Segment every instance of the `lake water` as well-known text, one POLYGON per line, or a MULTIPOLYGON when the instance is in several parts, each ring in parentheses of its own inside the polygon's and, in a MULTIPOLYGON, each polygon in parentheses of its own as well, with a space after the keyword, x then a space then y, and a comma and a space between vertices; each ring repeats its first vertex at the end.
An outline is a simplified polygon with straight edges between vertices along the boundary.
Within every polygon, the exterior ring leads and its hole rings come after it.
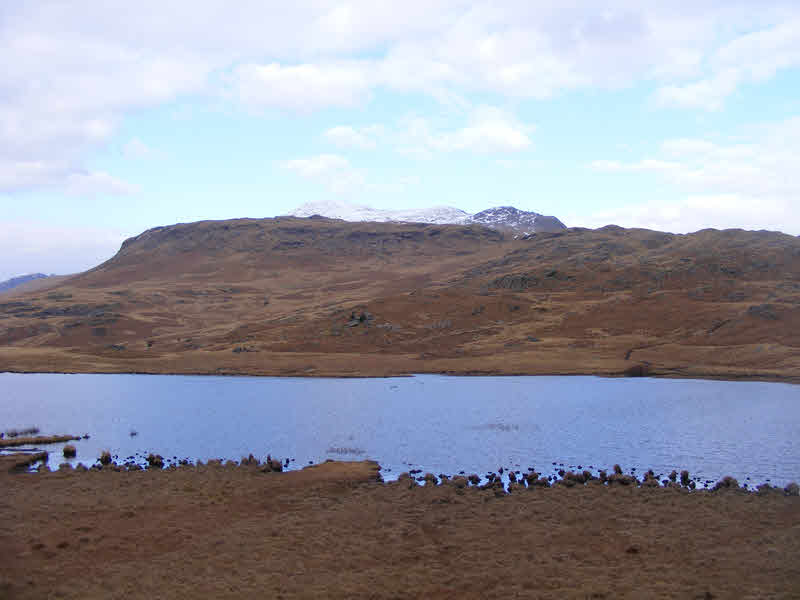
MULTIPOLYGON (((411 469, 450 474, 462 471, 484 474, 500 467, 549 473, 560 466, 610 469, 614 462, 640 473, 652 467, 658 474, 687 468, 693 476, 715 481, 728 474, 753 485, 767 481, 779 486, 800 478, 800 387, 777 383, 652 379, 612 379, 584 376, 562 377, 450 377, 429 375, 384 379, 334 379, 119 375, 4 374, 0 374, 0 430, 36 425, 43 434, 90 434, 90 439, 75 442, 79 454, 73 463, 92 464, 104 448, 123 458, 154 452, 175 460, 239 459, 248 454, 293 459, 290 469, 327 459, 374 459, 381 464, 387 480, 411 469)), ((58 445, 50 447, 52 468, 63 462, 58 445)))

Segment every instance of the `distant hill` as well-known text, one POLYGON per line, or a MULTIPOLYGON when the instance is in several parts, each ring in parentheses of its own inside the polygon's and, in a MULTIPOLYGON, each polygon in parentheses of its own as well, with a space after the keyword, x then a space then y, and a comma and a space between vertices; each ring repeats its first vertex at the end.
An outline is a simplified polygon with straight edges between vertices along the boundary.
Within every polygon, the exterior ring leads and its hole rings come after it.
POLYGON ((353 222, 391 222, 414 223, 451 224, 459 225, 476 223, 495 229, 500 229, 521 235, 546 232, 554 232, 566 229, 565 225, 555 217, 542 215, 531 211, 525 211, 509 206, 491 208, 471 215, 463 210, 448 206, 439 206, 422 209, 377 209, 367 206, 338 201, 308 202, 291 212, 289 216, 302 217, 319 216, 353 222))
MULTIPOLYGON (((415 373, 612 374, 800 379, 800 238, 773 232, 705 230, 685 235, 609 226, 594 230, 574 228, 524 235, 475 223, 451 224, 351 222, 324 218, 281 217, 188 223, 154 228, 125 241, 115 257, 82 274, 42 280, 47 286, 0 296, 0 371, 128 372, 354 376, 415 373)), ((506 209, 481 217, 496 224, 526 217, 506 209)))
POLYGON ((6 292, 28 282, 49 277, 48 275, 41 273, 35 273, 33 274, 23 275, 12 278, 2 282, 0 282, 0 293, 6 292))

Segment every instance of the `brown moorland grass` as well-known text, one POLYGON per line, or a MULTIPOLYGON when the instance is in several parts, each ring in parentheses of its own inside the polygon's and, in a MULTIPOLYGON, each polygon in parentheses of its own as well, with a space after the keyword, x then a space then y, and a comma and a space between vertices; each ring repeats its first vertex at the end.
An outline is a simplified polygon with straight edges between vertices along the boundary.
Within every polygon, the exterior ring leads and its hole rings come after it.
POLYGON ((25 446, 31 445, 34 446, 58 443, 82 439, 78 436, 66 435, 52 435, 50 436, 19 437, 8 439, 0 439, 0 448, 10 447, 25 446))
POLYGON ((594 485, 514 490, 511 494, 468 487, 458 478, 451 484, 419 486, 409 480, 385 484, 375 481, 376 464, 336 462, 287 473, 265 473, 255 466, 227 467, 217 465, 131 472, 73 471, 3 476, 0 503, 0 597, 17 599, 62 598, 276 598, 413 598, 796 598, 800 589, 800 498, 775 492, 761 495, 737 491, 691 492, 677 489, 594 485))
POLYGON ((800 238, 770 231, 708 230, 682 235, 610 226, 595 230, 575 229, 520 238, 478 226, 347 222, 283 217, 191 223, 155 228, 125 242, 115 257, 91 270, 66 279, 45 291, 31 291, 0 300, 0 371, 242 374, 298 376, 374 376, 420 373, 486 374, 581 374, 800 380, 800 238))
POLYGON ((27 453, 16 453, 0 455, 0 472, 7 472, 23 470, 40 461, 46 462, 49 452, 43 451, 41 452, 27 453))

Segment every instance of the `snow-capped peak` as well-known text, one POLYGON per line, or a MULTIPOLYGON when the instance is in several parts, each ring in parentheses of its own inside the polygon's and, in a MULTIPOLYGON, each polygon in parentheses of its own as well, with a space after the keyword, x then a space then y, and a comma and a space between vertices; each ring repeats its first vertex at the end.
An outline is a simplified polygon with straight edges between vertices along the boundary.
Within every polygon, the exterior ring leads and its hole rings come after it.
POLYGON ((444 224, 454 224, 465 223, 470 215, 464 211, 453 207, 441 206, 423 209, 407 209, 396 210, 378 209, 363 205, 358 205, 340 201, 307 202, 290 213, 289 216, 304 217, 319 215, 325 217, 350 221, 370 221, 385 222, 389 221, 404 222, 418 222, 444 224))
POLYGON ((318 215, 324 217, 349 221, 406 222, 415 222, 439 224, 467 224, 474 223, 497 229, 512 230, 521 235, 547 231, 556 231, 566 228, 556 217, 544 216, 534 212, 524 211, 508 206, 491 208, 472 215, 460 209, 448 206, 440 206, 424 209, 402 209, 396 210, 378 209, 363 205, 357 205, 342 201, 307 202, 293 211, 288 216, 307 217, 318 215))

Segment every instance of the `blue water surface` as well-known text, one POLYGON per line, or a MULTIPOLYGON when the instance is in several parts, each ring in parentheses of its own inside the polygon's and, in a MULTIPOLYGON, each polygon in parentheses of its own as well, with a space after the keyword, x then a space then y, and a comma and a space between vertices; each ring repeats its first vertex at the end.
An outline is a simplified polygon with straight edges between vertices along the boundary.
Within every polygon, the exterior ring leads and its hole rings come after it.
MULTIPOLYGON (((777 383, 655 379, 612 379, 587 376, 487 377, 422 376, 382 379, 331 379, 186 376, 19 374, 4 373, 0 375, 0 430, 36 425, 45 433, 89 434, 91 438, 77 442, 78 457, 70 462, 92 464, 104 448, 123 459, 153 452, 175 460, 239 459, 249 454, 292 459, 291 469, 327 459, 374 459, 381 464, 386 480, 411 469, 449 474, 535 468, 547 474, 560 467, 609 468, 616 463, 640 473, 651 467, 658 473, 686 469, 704 481, 732 475, 742 482, 782 484, 800 479, 800 387, 777 383)), ((59 446, 50 446, 52 468, 63 462, 59 446)))

